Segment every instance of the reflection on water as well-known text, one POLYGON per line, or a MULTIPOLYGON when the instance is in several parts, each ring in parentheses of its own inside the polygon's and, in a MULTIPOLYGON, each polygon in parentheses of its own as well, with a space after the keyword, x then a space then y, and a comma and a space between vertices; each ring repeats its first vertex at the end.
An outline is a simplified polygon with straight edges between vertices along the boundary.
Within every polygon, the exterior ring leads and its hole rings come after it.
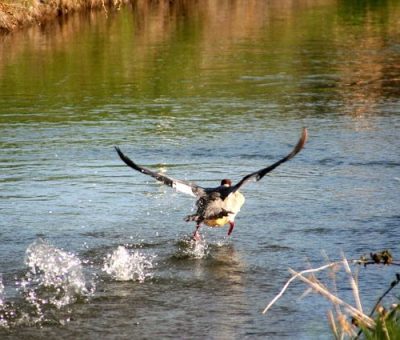
MULTIPOLYGON (((1 37, 0 54, 0 336, 42 338, 122 337, 225 338, 314 338, 331 334, 322 315, 328 307, 315 296, 297 302, 302 289, 290 291, 266 318, 260 312, 288 278, 287 267, 302 269, 306 261, 319 265, 322 249, 334 260, 343 250, 350 259, 389 247, 395 256, 398 251, 399 201, 399 102, 400 4, 397 0, 352 2, 327 0, 313 1, 141 1, 106 16, 101 12, 73 15, 64 20, 1 37), (238 181, 242 176, 274 162, 290 150, 304 125, 309 128, 310 140, 298 156, 261 181, 242 188, 246 199, 232 236, 227 240, 225 229, 202 229, 203 242, 190 241, 194 227, 181 220, 195 207, 193 201, 123 166, 112 146, 119 145, 139 163, 177 178, 192 180, 204 186, 216 186, 223 177, 238 181)), ((376 275, 366 271, 359 280, 366 310, 372 305, 383 283, 392 280, 391 268, 385 268, 376 275)))
MULTIPOLYGON (((394 1, 387 1, 380 6, 370 7, 368 2, 357 7, 334 1, 255 1, 196 2, 190 1, 159 2, 137 1, 133 10, 116 11, 108 18, 101 12, 71 16, 64 24, 54 24, 41 30, 33 28, 12 36, 5 36, 0 47, 0 88, 11 109, 1 115, 1 119, 53 121, 76 119, 103 119, 112 115, 129 113, 133 103, 139 105, 135 111, 146 113, 158 113, 161 108, 164 115, 173 115, 175 109, 169 98, 205 97, 253 99, 256 103, 284 105, 290 110, 314 108, 315 113, 329 113, 329 103, 342 97, 341 112, 357 116, 373 112, 380 98, 397 97, 399 86, 398 50, 394 39, 400 28, 398 18, 400 10, 394 1), (144 108, 140 106, 145 98, 162 100, 151 107, 144 108), (37 103, 35 111, 29 106, 33 99, 37 103), (40 115, 41 110, 50 111, 51 115, 40 115), (54 98, 52 104, 47 101, 48 97, 54 98)), ((255 105, 252 110, 265 111, 255 105)))

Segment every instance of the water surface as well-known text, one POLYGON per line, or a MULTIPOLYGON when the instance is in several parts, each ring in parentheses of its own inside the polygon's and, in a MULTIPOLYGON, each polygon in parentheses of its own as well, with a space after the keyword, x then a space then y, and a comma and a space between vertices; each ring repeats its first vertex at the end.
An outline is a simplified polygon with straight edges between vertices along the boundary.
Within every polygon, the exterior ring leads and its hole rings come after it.
MULTIPOLYGON (((400 5, 395 1, 368 1, 355 3, 328 1, 220 1, 141 4, 111 14, 97 13, 70 16, 67 20, 1 37, 0 52, 0 268, 1 337, 13 338, 156 338, 324 338, 331 333, 324 314, 331 307, 319 297, 311 295, 299 301, 305 287, 295 284, 266 316, 260 313, 289 277, 288 268, 300 269, 324 263, 324 252, 332 259, 339 259, 342 251, 351 259, 388 247, 398 259, 400 215, 399 194, 400 5), (303 126, 309 128, 309 142, 300 154, 262 180, 243 187, 246 200, 231 238, 226 238, 227 229, 202 229, 204 241, 196 245, 187 240, 195 227, 182 220, 193 208, 193 200, 128 169, 119 159, 112 146, 117 145, 139 163, 177 178, 189 179, 203 186, 215 186, 225 177, 238 181, 242 176, 274 162, 288 152, 296 142, 303 126)), ((359 278, 365 309, 369 310, 395 274, 391 267, 362 269, 359 278)), ((338 287, 351 303, 352 299, 345 279, 338 287)))

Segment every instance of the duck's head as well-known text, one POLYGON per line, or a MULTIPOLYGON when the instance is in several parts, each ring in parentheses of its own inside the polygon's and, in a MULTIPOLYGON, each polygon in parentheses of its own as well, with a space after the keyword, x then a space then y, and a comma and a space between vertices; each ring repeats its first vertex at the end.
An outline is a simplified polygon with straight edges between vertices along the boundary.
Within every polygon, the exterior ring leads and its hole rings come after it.
POLYGON ((221 186, 230 187, 231 187, 232 183, 230 179, 223 179, 221 182, 221 186))

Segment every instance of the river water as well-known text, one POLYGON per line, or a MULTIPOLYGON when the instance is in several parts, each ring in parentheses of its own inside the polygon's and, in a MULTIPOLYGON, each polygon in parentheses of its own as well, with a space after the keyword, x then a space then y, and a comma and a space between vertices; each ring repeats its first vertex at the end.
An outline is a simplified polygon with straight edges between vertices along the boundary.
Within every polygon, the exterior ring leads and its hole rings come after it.
MULTIPOLYGON (((400 170, 400 3, 396 1, 211 1, 141 2, 122 10, 78 15, 40 27, 34 27, 0 38, 0 337, 14 339, 64 338, 85 339, 197 338, 220 339, 265 338, 325 338, 332 335, 325 314, 332 307, 318 295, 301 296, 307 287, 299 283, 292 285, 265 316, 261 312, 290 276, 288 267, 300 270, 341 258, 343 252, 350 260, 383 249, 390 249, 395 259, 400 257, 400 170), (188 240, 195 227, 182 219, 193 210, 194 200, 124 166, 112 147, 117 146, 140 164, 173 177, 190 180, 207 187, 216 186, 223 177, 236 181, 289 153, 305 125, 310 133, 305 150, 262 180, 242 187, 247 200, 236 220, 237 224, 231 237, 226 237, 227 228, 216 229, 202 228, 203 242, 188 240)), ((393 267, 361 267, 358 276, 364 309, 368 311, 395 276, 393 267)), ((338 294, 353 304, 347 278, 337 276, 338 294)), ((327 274, 319 279, 333 285, 327 274)), ((386 303, 395 301, 391 295, 386 303)))

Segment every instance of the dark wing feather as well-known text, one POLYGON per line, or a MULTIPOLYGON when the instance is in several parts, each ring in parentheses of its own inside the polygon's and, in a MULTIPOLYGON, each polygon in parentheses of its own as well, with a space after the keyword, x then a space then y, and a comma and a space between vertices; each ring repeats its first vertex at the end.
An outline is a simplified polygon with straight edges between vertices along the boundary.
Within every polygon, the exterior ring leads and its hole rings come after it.
POLYGON ((150 170, 135 163, 128 157, 117 147, 114 148, 123 162, 130 167, 144 174, 148 175, 165 184, 177 190, 177 191, 185 193, 195 197, 198 197, 204 194, 204 189, 199 186, 189 182, 175 179, 159 173, 150 170))
POLYGON ((304 146, 307 140, 308 133, 306 128, 303 128, 302 134, 297 144, 294 148, 291 153, 290 153, 285 157, 273 164, 267 167, 255 172, 249 174, 242 178, 242 180, 232 187, 232 192, 236 191, 243 185, 249 181, 253 180, 258 181, 262 179, 266 174, 270 172, 283 163, 289 160, 295 156, 304 146))

